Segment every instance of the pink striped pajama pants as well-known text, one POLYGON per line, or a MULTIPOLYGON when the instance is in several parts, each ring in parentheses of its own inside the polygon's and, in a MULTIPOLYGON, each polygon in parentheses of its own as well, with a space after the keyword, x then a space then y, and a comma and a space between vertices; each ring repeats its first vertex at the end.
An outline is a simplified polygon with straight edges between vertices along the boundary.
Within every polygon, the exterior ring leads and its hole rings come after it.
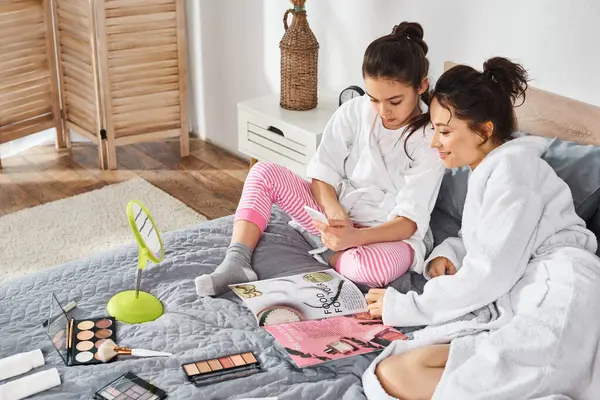
MULTIPOLYGON (((307 205, 315 209, 322 211, 312 195, 310 183, 299 177, 286 168, 270 162, 262 162, 254 165, 245 182, 243 192, 235 216, 235 220, 245 220, 256 224, 263 233, 270 218, 273 204, 275 204, 307 230, 318 236, 320 232, 313 227, 311 219, 302 206, 307 205)), ((384 287, 407 271, 413 263, 414 251, 409 245, 401 241, 393 242, 379 243, 348 249, 339 257, 335 268, 340 274, 357 283, 365 284, 371 287, 384 287)))

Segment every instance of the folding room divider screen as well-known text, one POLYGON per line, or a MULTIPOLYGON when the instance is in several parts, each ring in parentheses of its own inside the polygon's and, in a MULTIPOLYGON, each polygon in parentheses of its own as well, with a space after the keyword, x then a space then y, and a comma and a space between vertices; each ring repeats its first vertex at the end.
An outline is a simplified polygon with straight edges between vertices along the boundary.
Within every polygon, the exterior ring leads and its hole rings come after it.
POLYGON ((97 144, 101 168, 115 169, 117 165, 116 146, 179 136, 181 156, 189 155, 189 130, 186 81, 187 69, 184 0, 3 0, 0 4, 0 143, 5 142, 53 127, 57 127, 57 146, 62 147, 70 146, 70 130, 74 131, 97 144))

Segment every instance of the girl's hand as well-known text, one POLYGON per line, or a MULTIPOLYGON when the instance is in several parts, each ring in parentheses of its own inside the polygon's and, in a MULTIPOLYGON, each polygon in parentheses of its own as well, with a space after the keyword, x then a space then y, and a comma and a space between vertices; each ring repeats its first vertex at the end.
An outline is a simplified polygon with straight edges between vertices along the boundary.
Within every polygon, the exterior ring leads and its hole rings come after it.
POLYGON ((370 314, 375 318, 382 317, 383 307, 383 300, 386 290, 387 289, 370 289, 366 297, 370 314))
POLYGON ((332 225, 328 225, 317 221, 313 221, 313 224, 317 230, 319 230, 323 244, 329 249, 333 251, 342 251, 350 248, 359 246, 360 230, 352 226, 351 222, 343 220, 331 220, 332 225))
POLYGON ((452 262, 448 258, 444 257, 438 257, 431 261, 429 268, 429 275, 433 278, 444 275, 452 275, 456 274, 456 269, 452 262))
POLYGON ((325 215, 327 216, 330 226, 337 227, 348 227, 353 225, 348 215, 345 211, 341 206, 331 209, 325 209, 325 215))

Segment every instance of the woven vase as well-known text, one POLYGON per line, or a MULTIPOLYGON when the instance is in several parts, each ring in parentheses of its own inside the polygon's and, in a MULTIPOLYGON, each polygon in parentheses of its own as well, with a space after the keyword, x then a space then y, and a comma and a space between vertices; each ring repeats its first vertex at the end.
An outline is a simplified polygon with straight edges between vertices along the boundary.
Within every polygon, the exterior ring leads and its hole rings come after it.
POLYGON ((293 110, 308 110, 317 107, 318 56, 319 44, 308 23, 306 11, 304 7, 305 0, 293 0, 295 8, 286 11, 283 18, 285 33, 280 42, 281 56, 281 83, 280 104, 282 108, 293 110), (288 27, 288 17, 291 12, 293 16, 292 23, 288 27))

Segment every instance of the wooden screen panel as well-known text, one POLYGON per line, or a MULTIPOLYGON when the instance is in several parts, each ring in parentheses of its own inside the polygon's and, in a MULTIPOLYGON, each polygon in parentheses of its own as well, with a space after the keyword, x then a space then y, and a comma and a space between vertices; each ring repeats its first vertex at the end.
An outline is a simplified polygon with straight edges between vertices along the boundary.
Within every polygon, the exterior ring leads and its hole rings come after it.
MULTIPOLYGON (((93 0, 56 0, 54 9, 59 49, 59 66, 62 90, 63 117, 68 127, 96 142, 102 147, 99 137, 103 124, 103 119, 100 99, 98 65, 96 51, 97 47, 95 15, 94 11, 95 5, 93 0)), ((101 161, 104 156, 100 155, 101 161)))
POLYGON ((57 128, 57 145, 64 146, 63 137, 53 41, 53 32, 51 20, 51 10, 49 0, 3 0, 0 5, 0 144, 51 128, 57 128))
POLYGON ((109 167, 111 163, 112 144, 121 145, 142 141, 181 136, 183 155, 188 144, 188 118, 186 102, 186 73, 184 4, 182 0, 98 0, 98 26, 100 45, 100 57, 103 75, 109 78, 103 81, 103 88, 107 130, 109 167))
POLYGON ((110 80, 110 93, 113 105, 112 119, 115 138, 181 128, 178 65, 176 1, 151 0, 145 1, 143 6, 128 0, 105 0, 108 63, 110 80))

